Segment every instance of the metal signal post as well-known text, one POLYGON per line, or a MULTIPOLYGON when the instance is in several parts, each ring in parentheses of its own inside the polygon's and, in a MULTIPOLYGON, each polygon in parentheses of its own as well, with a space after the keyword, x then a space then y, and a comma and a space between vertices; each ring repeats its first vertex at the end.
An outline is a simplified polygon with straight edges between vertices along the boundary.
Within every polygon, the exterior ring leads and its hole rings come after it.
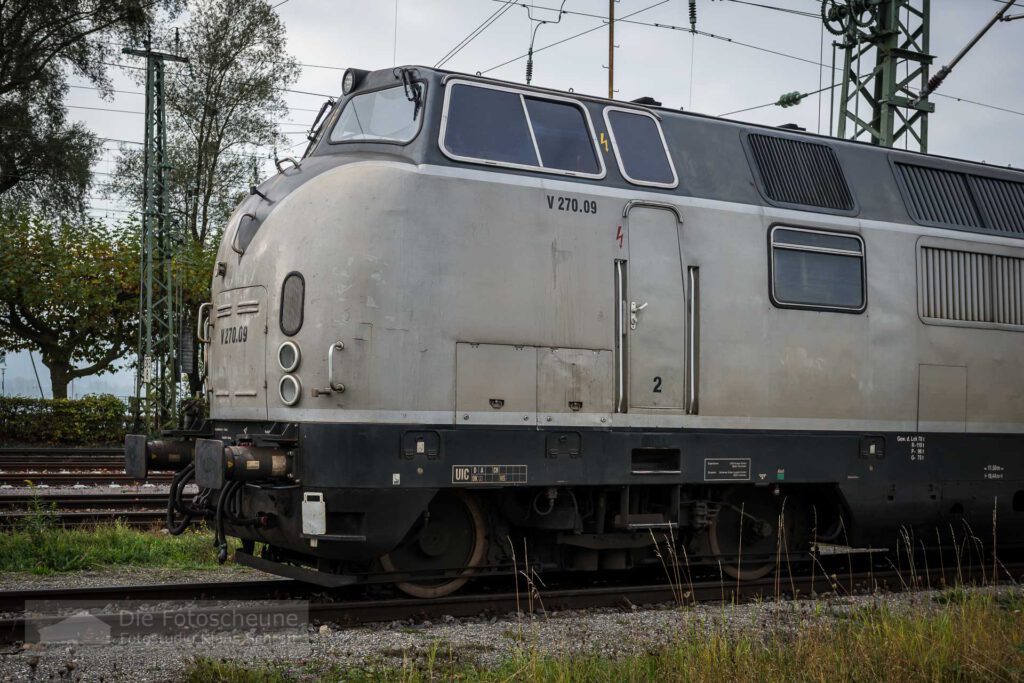
POLYGON ((930 37, 930 0, 822 0, 822 18, 828 31, 840 38, 842 42, 836 44, 844 53, 839 100, 838 137, 867 141, 886 147, 903 146, 927 153, 928 137, 928 114, 934 112, 934 104, 917 96, 925 90, 933 57, 928 53, 930 37))
POLYGON ((178 379, 175 336, 176 323, 172 274, 173 245, 168 218, 166 124, 164 89, 165 83, 165 62, 187 62, 187 58, 151 50, 147 40, 144 50, 124 48, 123 54, 145 57, 146 61, 144 160, 144 179, 140 273, 139 324, 134 415, 136 426, 152 434, 176 424, 178 379))

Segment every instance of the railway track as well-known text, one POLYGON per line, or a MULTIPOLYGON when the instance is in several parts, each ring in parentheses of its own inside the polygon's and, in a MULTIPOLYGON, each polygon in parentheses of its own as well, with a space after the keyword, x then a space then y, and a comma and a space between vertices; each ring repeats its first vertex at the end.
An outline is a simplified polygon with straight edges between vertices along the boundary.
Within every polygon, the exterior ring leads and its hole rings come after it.
MULTIPOLYGON (((432 599, 383 598, 359 587, 333 590, 285 579, 275 579, 235 582, 148 585, 123 587, 72 588, 15 591, 0 591, 0 612, 23 612, 0 620, 0 644, 24 641, 26 630, 25 604, 34 601, 88 601, 108 608, 93 615, 114 627, 122 616, 108 606, 120 600, 149 602, 184 601, 191 604, 180 607, 170 606, 145 610, 165 623, 173 623, 175 615, 187 610, 215 613, 227 610, 265 612, 273 607, 258 603, 197 606, 189 601, 251 601, 292 599, 309 600, 309 617, 312 622, 328 622, 346 626, 387 621, 433 619, 448 615, 456 617, 509 614, 527 610, 531 604, 535 612, 608 607, 630 609, 634 606, 665 603, 692 604, 810 596, 829 593, 842 595, 868 591, 891 591, 957 585, 973 585, 990 580, 987 567, 978 566, 932 569, 911 574, 905 570, 871 570, 829 575, 771 577, 739 583, 728 579, 704 580, 675 587, 665 583, 625 584, 579 587, 555 581, 530 602, 523 586, 516 592, 494 581, 484 584, 487 590, 432 599)), ((1000 578, 1018 581, 1024 577, 1024 563, 1005 566, 1000 578)), ((29 625, 36 629, 60 621, 63 616, 29 616, 29 625)))
POLYGON ((140 485, 144 483, 161 484, 170 483, 174 473, 151 473, 144 482, 131 477, 122 472, 103 471, 91 472, 74 472, 62 471, 56 472, 35 470, 14 472, 8 471, 0 472, 0 486, 7 485, 14 487, 27 487, 30 481, 32 486, 72 486, 76 484, 102 486, 108 486, 115 483, 120 486, 135 485, 140 485))
POLYGON ((118 494, 104 493, 86 493, 74 495, 37 496, 33 494, 0 494, 0 527, 15 524, 25 518, 39 513, 33 509, 42 504, 44 510, 52 511, 64 526, 88 525, 118 520, 132 526, 147 527, 164 522, 166 513, 167 497, 166 493, 131 492, 118 494))
POLYGON ((2 447, 0 451, 0 469, 15 467, 22 468, 30 466, 55 467, 123 467, 123 449, 118 447, 101 447, 91 448, 69 447, 2 447))
MULTIPOLYGON (((58 487, 80 485, 99 486, 120 485, 134 485, 140 482, 124 474, 122 449, 115 447, 87 448, 53 447, 0 447, 0 486, 25 487, 30 481, 32 486, 58 487)), ((146 480, 151 483, 167 483, 174 473, 157 472, 150 475, 146 480)))

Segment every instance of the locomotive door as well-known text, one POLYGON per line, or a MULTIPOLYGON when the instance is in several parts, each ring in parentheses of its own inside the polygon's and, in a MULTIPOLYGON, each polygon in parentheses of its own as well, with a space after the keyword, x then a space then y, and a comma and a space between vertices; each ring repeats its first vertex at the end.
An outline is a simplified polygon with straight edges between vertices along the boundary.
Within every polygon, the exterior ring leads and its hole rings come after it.
POLYGON ((652 409, 683 410, 685 398, 685 293, 679 239, 680 220, 675 209, 641 205, 627 207, 629 257, 624 316, 626 339, 628 399, 628 409, 652 409))

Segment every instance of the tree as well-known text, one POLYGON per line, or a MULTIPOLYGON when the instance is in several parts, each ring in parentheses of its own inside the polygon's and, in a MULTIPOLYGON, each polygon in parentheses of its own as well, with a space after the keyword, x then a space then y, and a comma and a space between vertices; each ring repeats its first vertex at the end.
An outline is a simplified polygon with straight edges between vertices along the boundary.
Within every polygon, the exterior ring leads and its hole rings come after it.
MULTIPOLYGON (((181 31, 182 43, 175 52, 190 59, 174 77, 168 79, 166 89, 169 170, 168 189, 171 221, 183 244, 178 249, 189 253, 193 276, 184 281, 183 302, 185 307, 183 325, 194 326, 190 316, 202 302, 209 301, 209 288, 216 245, 234 208, 245 197, 258 172, 259 157, 253 151, 255 147, 271 147, 282 141, 276 122, 289 113, 281 92, 299 77, 298 62, 286 52, 285 27, 272 7, 263 0, 194 0, 189 3, 190 22, 181 31), (196 270, 200 262, 206 270, 196 270)), ((116 175, 106 191, 134 203, 142 203, 143 153, 140 149, 122 148, 116 175)), ((193 368, 190 375, 190 392, 199 391, 202 382, 193 368)))
POLYGON ((109 96, 108 64, 118 58, 117 38, 134 44, 143 38, 159 11, 177 12, 179 0, 0 0, 0 194, 6 205, 29 202, 53 212, 81 208, 91 181, 89 166, 98 149, 100 141, 81 124, 67 124, 62 103, 68 90, 67 75, 81 76, 109 96))
POLYGON ((0 212, 0 348, 9 351, 37 348, 50 372, 53 398, 67 398, 67 384, 75 378, 115 371, 117 361, 135 346, 137 330, 139 233, 132 225, 111 229, 100 222, 83 218, 55 221, 36 213, 21 210, 0 212))
MULTIPOLYGON (((274 146, 283 140, 275 123, 289 113, 280 92, 299 77, 298 62, 286 52, 285 27, 274 10, 265 0, 195 0, 189 4, 190 23, 180 31, 184 41, 177 53, 190 59, 179 76, 168 80, 166 94, 168 121, 168 146, 171 168, 169 181, 170 203, 181 228, 195 243, 204 246, 219 238, 228 217, 242 198, 256 175, 259 158, 252 148, 274 146)), ((131 201, 142 202, 142 150, 122 149, 115 181, 108 189, 131 201)))

